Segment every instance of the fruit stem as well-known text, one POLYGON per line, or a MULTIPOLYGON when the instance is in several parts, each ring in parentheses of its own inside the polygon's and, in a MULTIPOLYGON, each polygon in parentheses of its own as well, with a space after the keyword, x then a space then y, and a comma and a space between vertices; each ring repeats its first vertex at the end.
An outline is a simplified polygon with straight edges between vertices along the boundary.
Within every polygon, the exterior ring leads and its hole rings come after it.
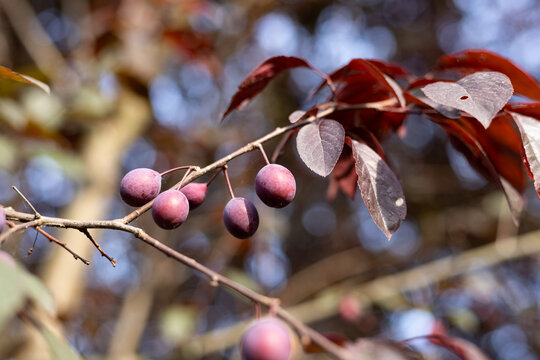
POLYGON ((261 317, 261 307, 259 303, 257 302, 254 303, 255 307, 255 316, 256 320, 259 320, 261 317))
POLYGON ((194 167, 192 166, 179 166, 181 167, 176 167, 165 171, 160 174, 160 176, 163 176, 168 174, 177 170, 186 169, 188 168, 191 169, 194 167))
POLYGON ((211 178, 207 181, 206 185, 207 185, 208 188, 210 185, 220 173, 222 170, 223 172, 223 167, 221 168, 213 174, 211 178))
POLYGON ((268 158, 266 154, 262 144, 258 143, 256 146, 258 147, 261 152, 264 159, 267 165, 271 164, 270 163, 268 158))
POLYGON ((233 192, 232 188, 228 174, 227 170, 227 166, 226 164, 223 168, 223 172, 226 180, 231 197, 231 198, 235 198, 234 192, 233 192))
POLYGON ((185 180, 190 173, 192 171, 196 169, 197 168, 193 166, 189 166, 188 169, 184 175, 176 188, 178 190, 182 188, 185 180))

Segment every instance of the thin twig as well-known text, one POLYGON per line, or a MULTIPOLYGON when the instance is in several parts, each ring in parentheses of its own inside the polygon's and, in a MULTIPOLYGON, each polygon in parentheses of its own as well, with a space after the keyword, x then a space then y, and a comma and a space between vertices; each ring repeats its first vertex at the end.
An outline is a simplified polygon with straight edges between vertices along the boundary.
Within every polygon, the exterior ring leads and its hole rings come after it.
POLYGON ((27 198, 22 193, 16 186, 12 186, 12 187, 25 202, 27 203, 34 213, 36 219, 40 218, 41 216, 39 213, 27 198))
POLYGON ((37 232, 41 233, 43 235, 50 241, 58 245, 63 248, 73 256, 76 260, 80 260, 82 262, 86 265, 90 265, 90 262, 86 259, 82 257, 78 254, 69 248, 66 243, 60 241, 40 228, 36 227, 37 232))
POLYGON ((88 238, 101 254, 101 256, 102 256, 108 259, 114 268, 116 265, 116 259, 113 258, 108 255, 100 246, 94 239, 90 233, 89 233, 88 229, 83 228, 81 229, 77 229, 81 232, 88 238))
POLYGON ((36 247, 37 239, 39 234, 40 233, 36 231, 36 234, 32 245, 30 249, 28 250, 27 255, 28 256, 29 256, 33 253, 34 249, 35 245, 36 247))
MULTIPOLYGON (((90 262, 76 253, 72 250, 64 243, 60 241, 37 226, 36 228, 35 228, 37 232, 42 234, 43 235, 49 240, 54 243, 60 246, 70 253, 76 260, 79 260, 89 266, 90 262)), ((6 223, 10 228, 10 229, 20 225, 17 225, 13 222, 8 220, 6 223)), ((34 241, 34 245, 32 247, 29 251, 28 256, 32 253, 35 243, 34 241)), ((20 230, 23 227, 19 227, 20 230)))
MULTIPOLYGON (((23 222, 9 230, 43 226, 78 229, 111 229, 131 233, 138 239, 177 261, 205 275, 211 283, 230 289, 252 301, 273 309, 277 315, 288 323, 299 332, 308 335, 313 342, 320 346, 337 359, 348 359, 346 350, 335 344, 314 330, 303 324, 279 305, 279 300, 260 294, 249 288, 201 264, 194 259, 183 254, 171 248, 149 235, 143 230, 137 227, 125 224, 118 220, 105 220, 91 221, 75 220, 44 216, 39 219, 33 219, 35 215, 16 211, 10 207, 4 208, 7 219, 23 222)), ((0 244, 12 234, 8 231, 0 235, 0 244)))

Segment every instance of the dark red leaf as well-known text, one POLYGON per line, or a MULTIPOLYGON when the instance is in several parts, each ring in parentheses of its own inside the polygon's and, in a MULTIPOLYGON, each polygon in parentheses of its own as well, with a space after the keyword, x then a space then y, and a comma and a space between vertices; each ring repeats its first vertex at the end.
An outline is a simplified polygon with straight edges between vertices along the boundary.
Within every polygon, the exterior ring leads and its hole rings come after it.
POLYGON ((506 110, 514 112, 524 115, 536 118, 540 118, 540 103, 510 103, 505 106, 505 110, 506 110))
POLYGON ((328 116, 328 117, 341 123, 345 129, 347 134, 359 134, 367 129, 370 132, 380 141, 396 131, 400 128, 407 114, 403 113, 387 112, 374 109, 358 109, 356 110, 339 110, 328 116))
POLYGON ((334 168, 327 193, 327 197, 329 200, 333 200, 337 194, 337 190, 338 188, 346 195, 352 199, 354 199, 357 187, 357 181, 358 177, 355 170, 355 161, 352 155, 352 151, 350 145, 350 139, 347 139, 347 142, 344 146, 341 154, 334 168))
POLYGON ((447 69, 460 71, 463 73, 470 73, 482 70, 490 70, 500 72, 509 77, 511 81, 516 93, 536 100, 540 100, 540 86, 534 78, 509 60, 497 54, 484 50, 467 50, 456 53, 447 55, 440 58, 436 68, 444 70, 447 69))
POLYGON ((513 126, 505 115, 501 115, 493 120, 491 127, 486 130, 477 122, 462 118, 456 120, 438 116, 429 116, 432 120, 440 125, 447 133, 455 148, 466 156, 470 164, 488 179, 496 183, 503 191, 509 204, 514 222, 518 224, 520 215, 523 208, 523 200, 520 195, 525 186, 525 179, 521 162, 521 146, 519 136, 513 126))
POLYGON ((369 59, 371 60, 366 60, 375 66, 381 71, 386 74, 394 78, 412 78, 412 75, 404 68, 399 65, 382 61, 381 60, 369 59))
MULTIPOLYGON (((389 76, 384 73, 384 70, 379 69, 377 65, 381 66, 388 71, 396 71, 398 70, 382 66, 384 64, 369 60, 359 59, 353 59, 348 64, 331 74, 330 78, 333 82, 338 83, 336 95, 338 101, 353 104, 371 102, 387 99, 391 96, 395 97, 400 106, 405 106, 405 101, 402 90, 396 82, 389 76)), ((323 82, 315 92, 319 91, 325 85, 323 82)))
POLYGON ((383 159, 372 149, 367 144, 352 140, 351 143, 353 152, 353 156, 356 162, 355 167, 358 178, 358 186, 365 204, 375 223, 389 239, 395 231, 399 228, 401 221, 405 219, 406 213, 406 206, 402 188, 400 183, 396 176, 383 159))
POLYGON ((492 120, 496 115, 506 104, 513 94, 513 89, 509 78, 504 74, 497 72, 477 72, 461 79, 455 83, 451 82, 438 82, 427 85, 421 89, 428 98, 435 103, 464 111, 472 115, 487 129, 492 120))
POLYGON ((261 92, 268 84, 272 79, 283 71, 291 68, 304 67, 312 70, 323 77, 327 80, 326 76, 313 67, 306 61, 300 58, 283 56, 278 56, 268 59, 260 65, 245 78, 243 82, 239 85, 238 90, 234 95, 227 109, 222 116, 222 120, 231 112, 236 109, 241 109, 247 105, 249 101, 261 92))

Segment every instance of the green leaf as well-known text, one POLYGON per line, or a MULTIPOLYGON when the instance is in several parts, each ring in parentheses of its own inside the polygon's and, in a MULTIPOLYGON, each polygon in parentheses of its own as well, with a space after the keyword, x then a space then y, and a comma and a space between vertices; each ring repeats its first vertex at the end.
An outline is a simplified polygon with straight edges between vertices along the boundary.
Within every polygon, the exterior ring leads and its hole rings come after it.
POLYGON ((51 315, 55 313, 55 305, 54 300, 52 296, 49 291, 41 281, 40 279, 24 270, 23 268, 19 267, 20 271, 20 277, 22 285, 23 286, 27 296, 51 315))
POLYGON ((57 360, 82 360, 82 357, 74 351, 68 343, 63 339, 58 337, 49 330, 42 326, 39 330, 46 341, 48 345, 51 354, 51 358, 57 360))
POLYGON ((26 297, 24 287, 19 280, 19 274, 16 266, 0 262, 0 289, 2 289, 2 294, 0 297, 0 329, 10 320, 24 303, 26 297))

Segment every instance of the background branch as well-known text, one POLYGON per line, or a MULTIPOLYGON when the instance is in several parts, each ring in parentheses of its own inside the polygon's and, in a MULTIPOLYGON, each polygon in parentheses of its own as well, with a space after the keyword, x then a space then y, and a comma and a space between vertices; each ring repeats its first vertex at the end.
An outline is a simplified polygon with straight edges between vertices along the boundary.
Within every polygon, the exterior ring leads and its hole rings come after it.
MULTIPOLYGON (((477 272, 506 261, 540 253, 539 231, 534 231, 519 236, 500 239, 491 244, 472 249, 458 255, 449 256, 399 273, 382 277, 357 285, 345 283, 329 287, 313 299, 289 308, 290 314, 304 323, 308 324, 323 320, 337 314, 339 310, 339 305, 343 295, 354 296, 362 306, 366 307, 375 304, 379 304, 403 293, 423 288, 454 277, 477 272)), ((234 345, 249 322, 243 321, 228 327, 208 332, 193 338, 186 346, 186 352, 194 358, 199 358, 206 354, 212 353, 234 345)))

